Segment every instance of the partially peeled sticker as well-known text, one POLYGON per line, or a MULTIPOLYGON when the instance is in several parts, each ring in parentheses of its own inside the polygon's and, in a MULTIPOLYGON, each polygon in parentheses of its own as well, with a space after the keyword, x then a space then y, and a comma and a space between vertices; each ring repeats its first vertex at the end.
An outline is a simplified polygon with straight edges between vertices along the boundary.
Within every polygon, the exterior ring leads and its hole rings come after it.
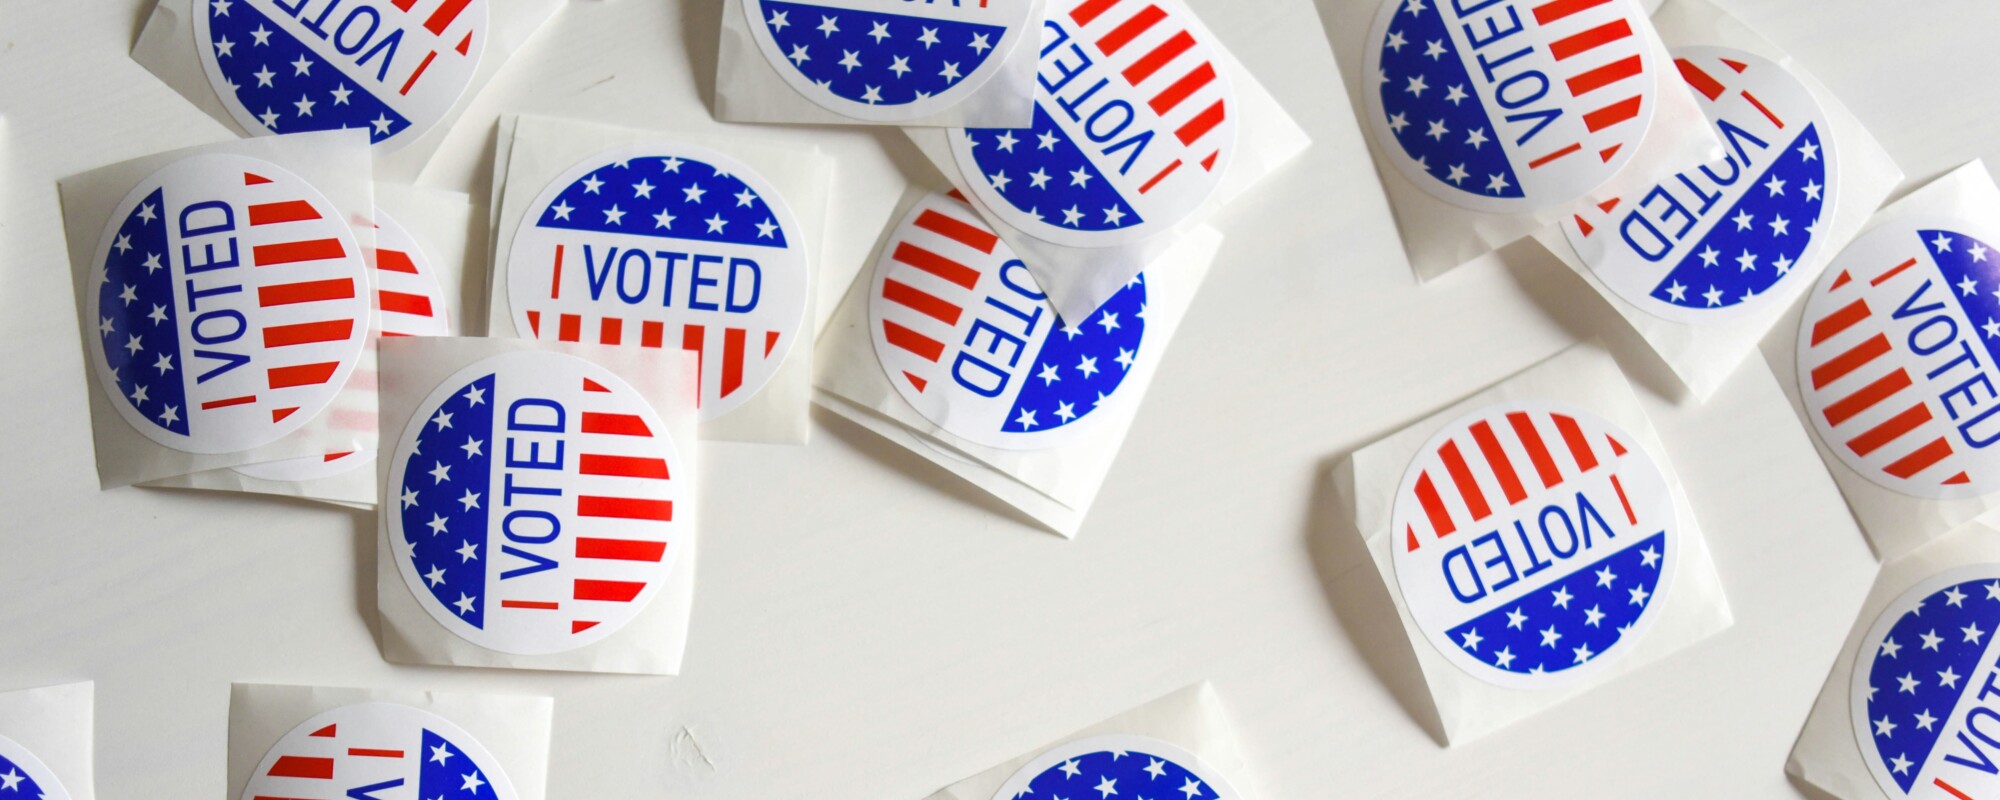
POLYGON ((518 800, 519 795, 496 757, 483 744, 451 721, 430 712, 401 704, 370 702, 339 707, 307 719, 275 743, 256 768, 244 790, 242 800, 327 797, 474 800, 518 800))
POLYGON ((845 116, 876 122, 894 122, 937 113, 959 104, 986 84, 1024 39, 1034 33, 1031 3, 1023 1, 936 4, 891 0, 818 0, 814 2, 787 2, 779 0, 744 0, 743 8, 763 56, 794 89, 818 105, 845 116))
POLYGON ((2000 564, 1979 564, 1948 570, 1917 584, 1886 607, 1860 644, 1851 680, 1850 701, 1852 729, 1863 758, 1881 791, 1890 797, 1953 798, 1990 797, 2000 792, 2000 778, 1993 766, 2000 761, 2000 642, 1994 635, 2000 628, 2000 564))
POLYGON ((996 791, 992 800, 1018 800, 1022 798, 1074 798, 1143 797, 1164 800, 1242 800, 1246 796, 1237 791, 1224 775, 1182 747, 1156 738, 1129 734, 1110 734, 1088 737, 1056 746, 1029 761, 996 791))
POLYGON ((70 796, 53 772, 42 761, 20 744, 4 736, 0 736, 0 798, 31 800, 69 800, 70 796))

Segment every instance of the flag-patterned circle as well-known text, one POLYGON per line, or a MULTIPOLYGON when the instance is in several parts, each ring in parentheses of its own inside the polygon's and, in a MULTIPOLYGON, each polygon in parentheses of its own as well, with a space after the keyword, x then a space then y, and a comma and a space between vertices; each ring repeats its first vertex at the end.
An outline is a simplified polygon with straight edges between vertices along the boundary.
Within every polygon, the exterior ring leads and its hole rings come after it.
POLYGON ((1385 0, 1368 43, 1363 94, 1374 133, 1384 154, 1406 177, 1437 198, 1471 210, 1493 213, 1523 213, 1570 204, 1605 182, 1629 160, 1653 121, 1662 69, 1648 48, 1646 13, 1637 0, 1385 0))
POLYGON ((498 760, 475 738, 450 721, 431 712, 395 703, 369 702, 344 706, 313 716, 290 731, 270 749, 249 779, 241 800, 278 800, 288 798, 370 798, 381 800, 515 800, 519 797, 498 760))
POLYGON ((1945 218, 1903 218, 1879 225, 1855 241, 1833 261, 1809 295, 1798 338, 1798 380, 1808 416, 1826 446, 1846 465, 1877 484, 1906 495, 1935 498, 1961 498, 1990 494, 2000 486, 2000 414, 2000 256, 1987 243, 1997 241, 1986 227, 1945 218))
POLYGON ((1825 113, 1805 86, 1785 68, 1755 54, 1724 47, 1697 46, 1674 49, 1675 62, 1725 146, 1726 159, 1669 177, 1643 194, 1607 200, 1578 212, 1562 225, 1570 244, 1606 285, 1626 300, 1661 318, 1686 322, 1725 321, 1787 293, 1778 289, 1810 282, 1809 268, 1793 278, 1795 266, 1814 264, 1821 256, 1820 220, 1829 214, 1837 195, 1835 153, 1825 113))
POLYGON ((1882 792, 1891 797, 1959 798, 1990 797, 2000 792, 2000 690, 1995 688, 2000 657, 1994 634, 2000 627, 2000 564, 1980 564, 1949 569, 1918 583, 1886 607, 1860 644, 1850 682, 1850 709, 1853 731, 1864 760, 1882 792))
POLYGON ((1239 800, 1243 797, 1222 774, 1178 745, 1150 737, 1128 734, 1106 734, 1063 743, 1039 755, 1023 766, 995 793, 993 800, 1023 800, 1047 798, 1079 798, 1142 797, 1163 800, 1239 800))
POLYGON ((1113 396, 1140 358, 1145 326, 1146 292, 1143 276, 1136 277, 1090 316, 1073 324, 1061 319, 1025 266, 964 202, 935 193, 914 206, 893 231, 878 260, 869 297, 870 329, 878 359, 901 395, 925 417, 956 436, 984 445, 1008 449, 1038 449, 1060 445, 1085 429, 1084 419, 1113 396))
POLYGON ((370 316, 366 264, 344 219, 321 193, 298 176, 270 162, 238 155, 206 154, 175 161, 141 182, 117 207, 100 243, 93 273, 98 346, 88 348, 104 389, 121 415, 147 438, 169 448, 196 453, 233 453, 277 441, 320 413, 346 382, 365 345, 370 316))
POLYGON ((955 129, 949 134, 957 165, 975 198, 1007 224, 1037 238, 1065 246, 1094 247, 1133 242, 1154 235, 1186 219, 1213 193, 1230 161, 1237 134, 1237 109, 1216 39, 1179 0, 1054 0, 1042 32, 1038 97, 1030 129, 955 129))
POLYGON ((803 323, 810 282, 805 233, 775 190, 747 167, 722 154, 687 145, 647 144, 601 153, 574 166, 549 185, 529 209, 512 242, 507 278, 516 332, 523 337, 651 348, 680 348, 697 354, 700 369, 699 408, 702 421, 717 418, 747 401, 780 369, 803 323))
POLYGON ((15 741, 0 734, 0 798, 7 800, 69 800, 69 795, 51 770, 32 753, 15 741))
POLYGON ((208 77, 224 106, 249 134, 260 135, 341 129, 366 129, 373 144, 394 150, 422 136, 443 119, 471 82, 488 35, 487 0, 358 0, 319 2, 272 0, 194 0, 195 44, 208 77))
POLYGON ((1634 438, 1605 419, 1562 404, 1522 401, 1491 405, 1447 425, 1421 450, 1404 475, 1392 514, 1395 574, 1411 616, 1446 659, 1480 679, 1506 687, 1528 689, 1568 685, 1598 671, 1634 646, 1655 619, 1680 552, 1680 523, 1665 475, 1634 438))
POLYGON ((997 72, 1024 37, 1031 33, 1030 3, 1019 1, 937 4, 914 4, 904 0, 818 0, 814 2, 747 0, 742 5, 760 49, 776 71, 796 90, 817 104, 845 116, 876 122, 907 120, 947 110, 974 93, 997 72))
POLYGON ((544 654, 574 650, 608 637, 640 614, 657 594, 687 536, 682 527, 692 504, 685 465, 658 415, 638 392, 608 370, 574 356, 544 351, 519 351, 486 358, 446 380, 418 407, 397 444, 387 486, 395 498, 383 510, 400 572, 422 606, 447 629, 483 648, 515 654, 544 654))

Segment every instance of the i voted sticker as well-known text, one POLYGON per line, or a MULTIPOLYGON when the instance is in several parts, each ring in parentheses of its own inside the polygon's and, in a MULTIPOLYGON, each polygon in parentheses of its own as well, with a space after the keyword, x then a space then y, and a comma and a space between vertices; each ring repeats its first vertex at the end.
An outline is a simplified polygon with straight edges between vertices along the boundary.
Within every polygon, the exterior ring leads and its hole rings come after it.
POLYGON ((1230 161, 1236 141, 1238 108, 1222 63, 1219 41, 1177 0, 1056 0, 1042 30, 1037 96, 1031 129, 954 129, 949 135, 957 164, 976 200, 1007 224, 1034 237, 1067 247, 1097 247, 1133 242, 1152 236, 1188 218, 1213 193, 1230 161))
POLYGON ((1395 573, 1412 618, 1448 661, 1480 679, 1509 688, 1530 689, 1569 685, 1598 671, 1632 648, 1655 620, 1681 549, 1680 525, 1665 474, 1628 433, 1588 412, 1554 403, 1516 402, 1493 405, 1451 423, 1427 444, 1406 471, 1393 511, 1395 573))
POLYGON ((290 731, 269 750, 250 778, 241 800, 333 797, 426 800, 515 800, 519 797, 498 760, 475 738, 447 719, 424 710, 393 703, 371 702, 344 706, 314 716, 290 731))
POLYGON ((994 795, 992 800, 1021 800, 1025 798, 1077 798, 1142 797, 1164 800, 1239 800, 1244 797, 1215 769, 1181 747, 1159 739, 1131 734, 1111 734, 1090 737, 1062 744, 1039 755, 1016 772, 994 795))
POLYGON ((573 650, 600 641, 638 616, 658 593, 688 535, 682 521, 691 503, 685 465, 658 415, 636 390, 607 370, 580 358, 546 351, 521 351, 489 357, 448 378, 421 404, 398 442, 387 485, 396 499, 385 512, 398 569, 421 605, 445 628, 480 647, 513 654, 546 654, 573 650))
POLYGON ((2000 256, 1986 243, 1996 240, 1981 226, 1946 218, 1903 218, 1877 226, 1845 249, 1832 263, 1809 296, 1798 339, 1798 378, 1807 414, 1825 444, 1846 465, 1880 486, 1916 497, 1961 498, 1990 494, 2000 483, 2000 401, 2000 256))
POLYGON ((1610 179, 1631 158, 1654 118, 1662 69, 1648 47, 1646 11, 1634 0, 1388 0, 1382 7, 1367 45, 1366 65, 1372 79, 1363 90, 1373 131, 1390 163, 1429 194, 1462 208, 1489 213, 1524 213, 1570 204, 1610 179))
POLYGON ((393 150, 421 137, 443 119, 472 81, 488 34, 488 2, 481 0, 196 0, 193 17, 196 46, 211 84, 229 113, 251 134, 279 134, 342 129, 366 129, 374 145, 393 150))
POLYGON ((935 193, 917 204, 895 228, 876 266, 869 301, 871 336, 884 370, 901 395, 925 417, 956 436, 987 446, 1009 449, 1036 449, 1061 445, 1085 429, 1084 420, 1112 397, 1138 362, 1145 331, 1146 288, 1143 276, 1135 278, 1087 318, 1071 323, 1061 319, 1028 270, 965 203, 935 193))
POLYGON ((70 796, 50 769, 32 753, 18 743, 0 735, 0 798, 30 800, 69 800, 70 796))
POLYGON ((1931 577, 1908 590, 1885 609, 1860 644, 1850 684, 1851 722, 1862 756, 1881 791, 1892 798, 1917 797, 1944 800, 1994 796, 2000 784, 2000 676, 2000 647, 1996 647, 1994 633, 2000 629, 2000 565, 1982 564, 1951 569, 1931 577))
POLYGON ((275 442, 317 416, 344 386, 366 344, 370 311, 367 268, 350 229, 332 204, 313 186, 276 164, 240 155, 206 154, 175 161, 142 181, 118 206, 100 242, 92 273, 97 343, 87 350, 111 403, 136 430, 162 446, 193 453, 232 453, 275 442))
POLYGON ((809 3, 772 0, 745 0, 743 7, 763 55, 794 89, 824 108, 849 117, 880 122, 906 120, 946 110, 971 96, 999 70, 1024 37, 1033 32, 1029 1, 916 3, 905 0, 821 0, 809 3))
POLYGON ((549 185, 531 206, 513 240, 507 278, 515 328, 519 336, 547 340, 686 350, 697 354, 700 369, 699 408, 702 421, 720 417, 755 395, 781 366, 802 325, 810 286, 807 248, 802 229, 781 197, 759 175, 724 155, 689 145, 639 145, 600 154, 574 166, 549 185))
POLYGON ((1795 267, 1816 263, 1825 240, 1819 223, 1832 209, 1838 187, 1832 143, 1825 112, 1800 80, 1782 67, 1755 54, 1724 47, 1696 46, 1674 49, 1675 62, 1725 146, 1726 159, 1674 175, 1639 196, 1609 199, 1578 212, 1562 225, 1568 241, 1593 272, 1619 296, 1658 317, 1692 323, 1733 319, 1775 297, 1796 296, 1784 289, 1809 281, 1809 269, 1792 278, 1795 267))

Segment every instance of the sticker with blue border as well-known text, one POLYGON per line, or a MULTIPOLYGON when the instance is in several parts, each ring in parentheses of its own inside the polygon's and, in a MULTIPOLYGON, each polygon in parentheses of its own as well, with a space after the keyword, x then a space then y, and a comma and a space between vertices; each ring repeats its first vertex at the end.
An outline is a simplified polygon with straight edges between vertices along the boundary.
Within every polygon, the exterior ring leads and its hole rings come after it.
POLYGON ((555 179, 531 205, 515 235, 506 272, 515 330, 523 338, 690 351, 699 359, 699 411, 701 420, 716 419, 749 400, 775 375, 800 335, 811 287, 806 234, 781 196, 762 177, 729 156, 687 144, 645 144, 604 152, 580 162, 555 179))
POLYGON ((395 703, 371 702, 343 706, 315 715, 290 731, 271 747, 250 777, 241 800, 330 797, 365 798, 407 798, 427 800, 518 800, 519 796, 497 758, 484 745, 453 722, 427 711, 395 703))
POLYGON ((371 314, 366 262, 342 214, 314 186, 277 164, 234 154, 205 154, 177 160, 146 178, 117 206, 99 244, 89 287, 95 343, 87 351, 110 402, 136 430, 161 446, 192 453, 237 453, 276 441, 318 416, 344 387, 365 347, 371 314))
POLYGON ((1146 325, 1147 285, 1138 275, 1089 316, 1073 325, 1060 318, 1026 267, 965 202, 934 193, 916 204, 891 232, 876 266, 869 296, 870 332, 880 362, 901 396, 929 420, 954 435, 979 444, 1004 449, 1038 449, 1059 446, 1083 432, 1139 364, 1146 325))
POLYGON ((1069 247, 1099 247, 1136 242, 1171 228, 1191 216, 1214 192, 1232 159, 1242 109, 1235 99, 1219 42, 1179 0, 1054 0, 1040 39, 1037 100, 1030 129, 954 129, 948 134, 956 162, 974 199, 1008 225, 1036 238, 1069 247))
POLYGON ((477 645, 500 652, 528 655, 566 652, 603 640, 640 615, 658 594, 689 535, 685 529, 694 501, 686 465, 658 414, 636 390, 608 370, 578 357, 532 349, 492 356, 465 368, 435 388, 419 406, 398 440, 389 471, 384 514, 397 568, 420 603, 444 628, 477 645))
POLYGON ((1834 147, 1826 114, 1803 82, 1783 67, 1752 53, 1725 47, 1695 46, 1673 49, 1674 62, 1725 146, 1726 159, 1673 175, 1640 195, 1602 201, 1573 214, 1562 226, 1570 245, 1606 286, 1641 309, 1665 319, 1695 324, 1729 319, 1766 306, 1769 298, 1795 296, 1790 287, 1807 284, 1825 251, 1821 221, 1831 217, 1838 186, 1834 147))
POLYGON ((1108 734, 1089 737, 1061 744, 1035 757, 1008 779, 994 795, 992 800, 1025 800, 1062 797, 1069 798, 1148 797, 1163 800, 1241 800, 1245 797, 1219 771, 1178 745, 1151 737, 1129 734, 1108 734))
POLYGON ((0 798, 31 800, 69 800, 70 796, 52 771, 31 752, 17 742, 0 734, 0 798))
POLYGON ((1911 496, 1942 499, 1982 496, 2000 489, 2000 383, 2000 255, 1991 228, 1945 217, 1905 217, 1875 226, 1835 257, 1808 296, 1797 342, 1798 381, 1807 415, 1826 446, 1841 462, 1877 485, 1911 496))
POLYGON ((1450 423, 1423 447, 1404 475, 1392 512, 1392 559, 1399 589, 1417 626, 1447 660, 1476 678, 1508 688, 1533 689, 1571 685, 1605 668, 1632 649, 1656 620, 1683 546, 1681 523, 1665 474, 1631 434, 1589 412, 1558 403, 1521 401, 1494 404, 1450 423))
POLYGON ((948 110, 977 92, 998 72, 1026 36, 1033 33, 1032 4, 1026 0, 974 0, 914 3, 909 0, 817 0, 813 2, 745 0, 742 4, 760 51, 787 83, 814 103, 843 116, 879 123, 908 120, 948 110))
POLYGON ((1850 682, 1850 722, 1863 759, 1881 791, 1892 798, 1916 797, 1951 800, 2000 794, 2000 776, 1993 766, 2000 761, 2000 670, 2000 651, 1993 634, 2000 629, 2000 563, 1956 567, 1932 576, 1907 590, 1885 608, 1860 644, 1850 682))
POLYGON ((253 136, 344 129, 366 129, 373 145, 393 150, 421 137, 443 120, 473 80, 489 33, 487 0, 204 0, 195 0, 193 27, 197 52, 213 88, 233 118, 253 136))
POLYGON ((1569 204, 1606 182, 1630 160, 1654 120, 1663 71, 1650 46, 1650 23, 1638 0, 1386 0, 1368 41, 1362 89, 1372 130, 1384 154, 1397 170, 1432 196, 1470 210, 1492 213, 1527 213, 1569 204))

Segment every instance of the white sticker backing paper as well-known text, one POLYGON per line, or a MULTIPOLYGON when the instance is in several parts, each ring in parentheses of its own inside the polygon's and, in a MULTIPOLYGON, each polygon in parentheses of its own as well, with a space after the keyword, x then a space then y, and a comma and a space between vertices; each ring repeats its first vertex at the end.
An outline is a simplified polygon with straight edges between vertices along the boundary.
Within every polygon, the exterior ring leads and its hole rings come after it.
POLYGON ((0 693, 0 797, 28 800, 95 800, 93 770, 93 684, 86 682, 0 693))

